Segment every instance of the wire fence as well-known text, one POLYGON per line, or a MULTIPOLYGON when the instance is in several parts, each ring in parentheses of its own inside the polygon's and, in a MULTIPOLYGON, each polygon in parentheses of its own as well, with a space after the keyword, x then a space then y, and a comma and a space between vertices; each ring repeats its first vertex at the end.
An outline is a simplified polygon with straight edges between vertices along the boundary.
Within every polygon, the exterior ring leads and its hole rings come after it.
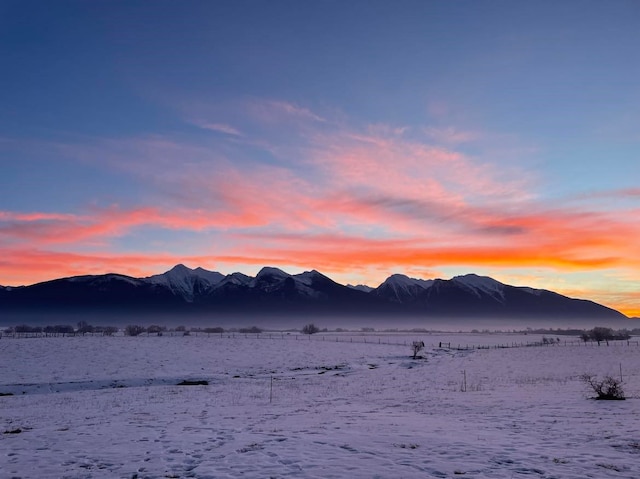
MULTIPOLYGON (((136 336, 143 337, 152 337, 165 336, 174 337, 185 336, 204 337, 224 339, 251 339, 301 341, 352 343, 379 345, 404 346, 410 347, 414 340, 422 339, 419 333, 415 333, 415 338, 404 337, 400 338, 389 335, 355 335, 346 333, 324 334, 320 333, 312 334, 305 334, 286 332, 264 332, 258 333, 187 331, 164 331, 157 333, 143 332, 136 336)), ((515 341, 490 344, 477 344, 452 341, 424 342, 426 348, 456 350, 460 351, 536 347, 640 347, 640 340, 634 338, 618 340, 586 341, 579 339, 572 339, 548 338, 544 337, 539 341, 515 341)), ((13 339, 60 337, 83 337, 124 336, 122 330, 115 334, 97 333, 82 333, 6 332, 0 333, 0 338, 13 339)))

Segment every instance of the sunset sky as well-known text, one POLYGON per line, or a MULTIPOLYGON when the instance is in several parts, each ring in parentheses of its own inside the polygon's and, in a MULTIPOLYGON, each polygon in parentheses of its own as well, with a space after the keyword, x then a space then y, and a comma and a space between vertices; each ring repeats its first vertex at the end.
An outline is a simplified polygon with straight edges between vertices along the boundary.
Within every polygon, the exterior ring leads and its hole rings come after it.
POLYGON ((0 284, 16 286, 72 275, 117 272, 141 277, 163 272, 178 263, 229 273, 255 274, 265 264, 296 273, 314 268, 342 283, 377 285, 393 272, 420 278, 446 277, 473 272, 510 284, 547 288, 574 297, 591 299, 640 317, 640 7, 639 1, 203 1, 0 1, 0 284))

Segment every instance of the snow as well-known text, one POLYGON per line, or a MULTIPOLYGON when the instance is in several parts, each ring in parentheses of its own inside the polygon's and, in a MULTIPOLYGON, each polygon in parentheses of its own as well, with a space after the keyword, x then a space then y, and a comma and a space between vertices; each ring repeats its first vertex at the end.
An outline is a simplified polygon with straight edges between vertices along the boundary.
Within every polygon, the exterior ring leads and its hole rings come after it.
POLYGON ((229 283, 237 285, 246 285, 250 283, 254 278, 253 278, 242 273, 236 272, 223 277, 225 278, 215 285, 215 287, 220 287, 224 285, 229 283))
POLYGON ((261 278, 266 276, 269 277, 273 277, 283 279, 285 279, 291 275, 277 268, 273 267, 263 267, 256 276, 256 279, 261 278))
POLYGON ((361 284, 356 285, 348 284, 346 286, 352 289, 358 290, 367 293, 371 292, 374 288, 371 287, 367 285, 361 284))
POLYGON ((170 270, 162 274, 152 276, 144 279, 145 281, 166 286, 175 294, 182 297, 187 301, 192 302, 194 298, 194 281, 196 277, 192 269, 180 264, 174 267, 170 270))
POLYGON ((268 291, 270 291, 285 279, 291 277, 289 274, 277 268, 269 267, 263 267, 248 285, 253 288, 259 288, 268 291))
POLYGON ((183 298, 189 302, 193 302, 195 294, 194 289, 195 284, 198 279, 203 280, 210 285, 215 285, 221 282, 224 278, 223 274, 206 270, 200 267, 193 270, 181 264, 178 264, 168 271, 164 273, 148 277, 140 280, 154 284, 159 284, 167 287, 175 294, 183 298))
POLYGON ((202 279, 208 281, 211 285, 219 283, 225 276, 218 272, 212 271, 207 270, 200 267, 197 267, 191 272, 202 279))
POLYGON ((310 286, 312 285, 314 280, 316 280, 323 275, 315 270, 307 271, 293 276, 296 281, 305 285, 310 286))
POLYGON ((518 289, 537 296, 540 296, 544 290, 540 289, 537 289, 529 287, 517 287, 518 289))
POLYGON ((475 294, 479 296, 478 290, 484 293, 494 297, 497 299, 504 300, 504 284, 501 283, 489 277, 481 276, 474 274, 468 274, 461 276, 457 276, 452 279, 454 281, 465 286, 475 292, 475 294))
POLYGON ((433 284, 433 280, 424 280, 415 278, 411 278, 405 275, 399 274, 393 274, 382 284, 392 285, 396 287, 404 288, 413 286, 417 285, 425 289, 429 288, 433 284))
POLYGON ((311 270, 292 276, 296 283, 296 287, 299 292, 307 297, 319 299, 327 297, 324 293, 316 290, 313 285, 319 280, 328 279, 328 278, 315 270, 311 270))
POLYGON ((393 296, 393 300, 402 303, 408 300, 410 301, 421 294, 425 290, 431 287, 433 283, 433 280, 425 280, 410 278, 405 275, 399 274, 394 274, 388 278, 378 287, 376 292, 382 292, 386 296, 388 296, 390 291, 393 296))
POLYGON ((508 343, 540 339, 534 336, 490 335, 313 335, 263 333, 259 338, 254 335, 41 338, 0 340, 0 393, 14 392, 15 396, 0 396, 0 466, 5 477, 173 477, 232 478, 236 477, 383 478, 501 478, 524 477, 555 478, 640 478, 640 348, 633 342, 599 346, 568 345, 461 351, 439 348, 436 343, 508 343), (593 401, 579 377, 582 373, 618 375, 621 367, 628 401, 593 401), (424 358, 411 361, 407 340, 425 340, 424 358), (183 379, 208 379, 208 386, 176 386, 183 379), (460 391, 464 373, 468 392, 460 391))

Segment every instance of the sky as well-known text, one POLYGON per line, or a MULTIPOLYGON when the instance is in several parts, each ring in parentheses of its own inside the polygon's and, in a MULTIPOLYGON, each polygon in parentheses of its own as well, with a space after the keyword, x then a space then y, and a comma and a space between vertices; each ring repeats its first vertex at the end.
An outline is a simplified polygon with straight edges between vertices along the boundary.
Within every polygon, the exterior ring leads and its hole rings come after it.
POLYGON ((178 263, 228 273, 254 274, 265 265, 296 273, 315 268, 338 282, 376 286, 394 272, 425 279, 472 273, 490 276, 505 283, 550 289, 574 297, 590 299, 640 317, 640 4, 636 1, 358 1, 237 1, 0 0, 0 284, 17 286, 67 276, 116 272, 139 277, 164 272, 178 263))

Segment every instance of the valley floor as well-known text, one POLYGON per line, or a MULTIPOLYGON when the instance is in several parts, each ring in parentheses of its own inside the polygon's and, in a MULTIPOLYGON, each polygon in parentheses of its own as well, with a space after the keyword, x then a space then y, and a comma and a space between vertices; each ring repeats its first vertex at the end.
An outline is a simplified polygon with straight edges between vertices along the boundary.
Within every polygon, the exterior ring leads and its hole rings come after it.
POLYGON ((0 396, 0 476, 31 478, 191 477, 204 478, 270 477, 341 478, 639 478, 640 468, 640 347, 627 343, 602 347, 560 346, 458 351, 430 346, 433 341, 416 333, 413 338, 429 344, 420 359, 412 360, 408 346, 367 343, 215 337, 101 337, 0 339, 0 393, 13 395, 0 396), (621 369, 628 401, 595 401, 579 377, 584 373, 619 376, 621 369), (184 379, 209 381, 207 386, 176 386, 184 379))

